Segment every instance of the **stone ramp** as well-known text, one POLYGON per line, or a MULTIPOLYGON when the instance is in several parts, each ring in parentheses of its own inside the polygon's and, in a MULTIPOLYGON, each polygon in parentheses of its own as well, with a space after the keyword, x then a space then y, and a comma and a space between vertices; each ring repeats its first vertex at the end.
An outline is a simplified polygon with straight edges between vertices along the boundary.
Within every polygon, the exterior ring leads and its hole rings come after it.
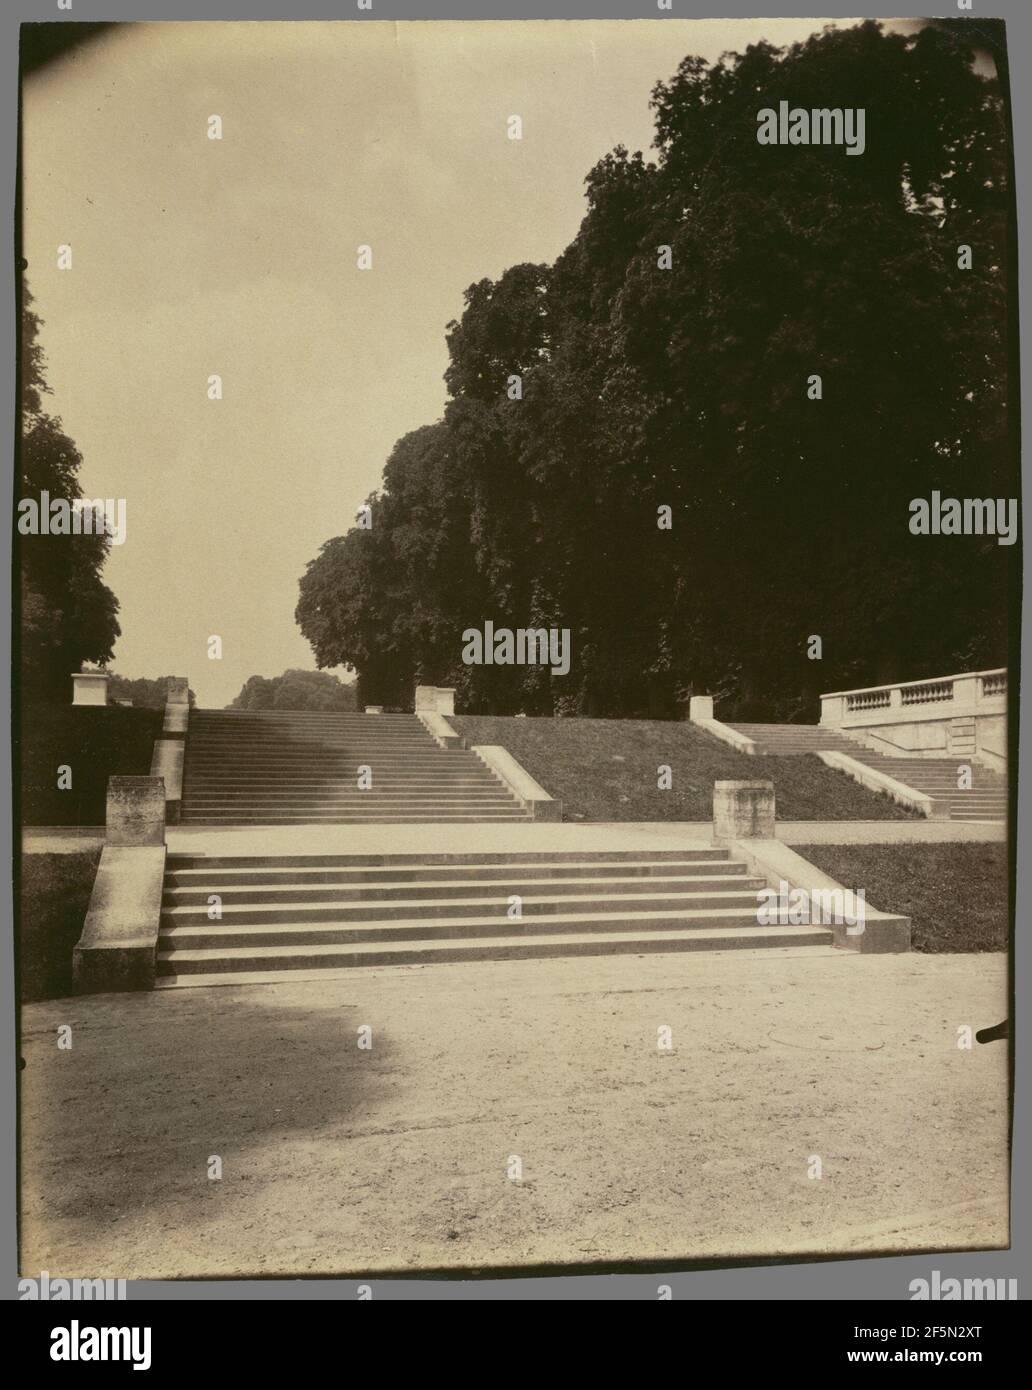
POLYGON ((157 987, 235 982, 244 975, 388 965, 634 953, 831 945, 832 932, 824 927, 759 926, 757 893, 766 884, 719 847, 698 847, 673 850, 589 850, 373 855, 168 855, 157 954, 157 987))
POLYGON ((870 748, 858 740, 818 725, 735 723, 728 726, 751 739, 761 754, 781 756, 823 752, 840 752, 869 767, 947 805, 951 819, 981 822, 1006 822, 1008 796, 1006 778, 967 757, 931 757, 888 754, 870 748), (958 769, 961 765, 971 767, 972 784, 969 790, 958 790, 958 769))

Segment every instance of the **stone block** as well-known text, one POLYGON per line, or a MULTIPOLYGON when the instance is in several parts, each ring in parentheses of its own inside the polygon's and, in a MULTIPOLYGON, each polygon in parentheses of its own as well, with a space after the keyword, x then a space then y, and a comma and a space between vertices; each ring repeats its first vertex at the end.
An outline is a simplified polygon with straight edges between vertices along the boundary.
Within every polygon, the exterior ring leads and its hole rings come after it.
POLYGON ((108 782, 106 813, 106 844, 112 846, 163 846, 165 827, 165 784, 160 776, 112 776, 108 782))
POLYGON ((443 715, 449 715, 454 714, 454 703, 455 689, 420 685, 415 688, 415 703, 414 707, 416 713, 439 713, 443 715))
POLYGON ((719 844, 738 839, 772 838, 775 832, 775 795, 773 781, 719 781, 714 784, 713 805, 713 840, 719 844))
POLYGON ((107 693, 109 677, 106 673, 77 672, 72 674, 73 686, 73 705, 106 706, 108 702, 107 693))

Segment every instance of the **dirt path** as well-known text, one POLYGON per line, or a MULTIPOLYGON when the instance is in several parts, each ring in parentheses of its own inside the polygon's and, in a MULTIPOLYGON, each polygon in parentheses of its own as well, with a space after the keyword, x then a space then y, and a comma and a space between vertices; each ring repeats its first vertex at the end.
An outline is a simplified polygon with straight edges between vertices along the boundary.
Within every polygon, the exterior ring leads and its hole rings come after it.
POLYGON ((347 979, 69 1000, 27 1006, 23 1013, 22 1272, 135 1278, 322 1274, 777 1254, 1006 1245, 1006 1045, 957 1049, 957 1028, 992 1026, 1006 1016, 1004 956, 863 956, 821 950, 684 954, 356 970, 347 979), (70 1023, 74 1047, 58 1050, 56 1029, 70 1023), (656 1047, 662 1027, 672 1028, 672 1050, 656 1047), (212 1155, 222 1158, 221 1181, 207 1176, 212 1155), (361 1026, 372 1028, 372 1048, 357 1046, 361 1026), (816 1154, 824 1176, 810 1178, 816 1154))

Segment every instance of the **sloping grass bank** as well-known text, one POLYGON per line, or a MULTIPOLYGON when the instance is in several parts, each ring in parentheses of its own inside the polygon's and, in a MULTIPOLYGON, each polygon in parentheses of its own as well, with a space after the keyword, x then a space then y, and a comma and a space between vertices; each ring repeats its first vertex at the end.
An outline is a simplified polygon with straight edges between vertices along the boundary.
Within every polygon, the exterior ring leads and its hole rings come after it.
POLYGON ((797 852, 849 889, 864 889, 867 901, 881 911, 899 913, 912 917, 912 949, 927 953, 964 953, 1008 950, 1008 846, 1000 843, 946 843, 893 845, 823 845, 795 846, 797 852))
POLYGON ((773 780, 779 820, 911 820, 917 815, 825 766, 816 756, 746 756, 687 722, 661 721, 454 716, 448 720, 471 744, 497 744, 506 748, 551 795, 562 799, 565 821, 708 821, 712 815, 712 784, 718 780, 773 780), (663 764, 672 768, 672 787, 660 791, 658 768, 663 764))
POLYGON ((22 856, 20 868, 20 913, 18 931, 18 969, 22 1001, 67 997, 72 993, 72 950, 81 934, 101 852, 98 847, 87 851, 72 853, 33 853, 22 856))

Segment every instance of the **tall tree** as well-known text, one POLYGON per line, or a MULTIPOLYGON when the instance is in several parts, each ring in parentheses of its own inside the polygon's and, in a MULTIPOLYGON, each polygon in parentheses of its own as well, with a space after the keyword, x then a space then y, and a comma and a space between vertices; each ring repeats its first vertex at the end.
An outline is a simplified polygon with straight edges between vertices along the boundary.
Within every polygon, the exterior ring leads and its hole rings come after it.
POLYGON ((447 326, 449 403, 441 421, 400 441, 386 468, 374 532, 329 542, 303 582, 298 619, 324 665, 347 661, 397 692, 419 679, 456 685, 466 709, 672 715, 687 693, 709 691, 739 714, 813 718, 818 690, 932 674, 1005 659, 1007 573, 1016 553, 987 536, 917 537, 909 532, 911 499, 1017 495, 1015 434, 1008 417, 1009 158, 999 82, 978 74, 966 26, 945 22, 899 36, 873 22, 824 32, 782 51, 762 42, 712 64, 690 56, 654 91, 655 160, 617 147, 588 173, 585 221, 553 267, 522 265, 469 287, 462 319, 447 326), (571 674, 459 665, 461 629, 491 620, 509 626, 568 626, 575 656, 571 674), (784 101, 801 108, 852 107, 866 111, 865 153, 850 157, 841 146, 763 146, 757 140, 757 111, 784 101), (809 637, 822 638, 823 660, 807 660, 809 637))
MULTIPOLYGON (((63 701, 70 693, 69 675, 87 663, 107 663, 119 633, 117 600, 100 576, 111 542, 105 534, 51 535, 25 531, 16 523, 15 545, 21 616, 19 637, 21 689, 24 698, 63 701)), ((39 506, 46 496, 71 502, 84 496, 78 479, 83 458, 59 421, 42 408, 49 389, 45 379, 45 360, 39 340, 40 321, 31 307, 32 298, 26 288, 23 292, 20 361, 21 434, 19 438, 16 503, 29 498, 39 506)))

